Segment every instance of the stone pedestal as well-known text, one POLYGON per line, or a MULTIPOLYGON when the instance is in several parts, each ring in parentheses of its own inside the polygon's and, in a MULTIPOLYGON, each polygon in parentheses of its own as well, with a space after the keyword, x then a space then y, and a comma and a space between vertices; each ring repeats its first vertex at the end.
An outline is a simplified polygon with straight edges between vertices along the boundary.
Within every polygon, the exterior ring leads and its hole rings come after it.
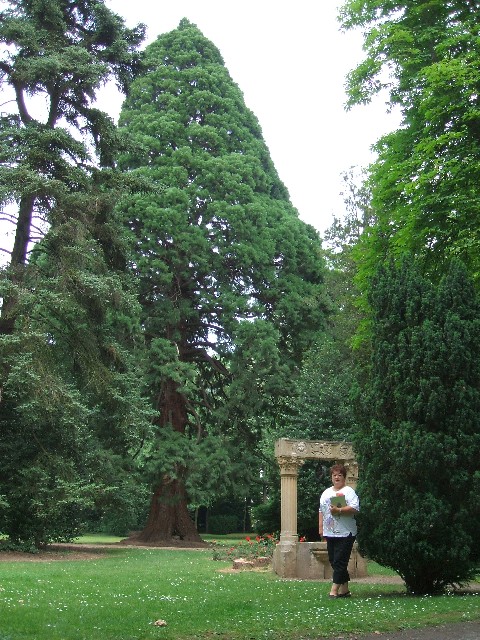
POLYGON ((274 552, 272 566, 274 572, 281 577, 286 578, 297 578, 297 552, 299 544, 298 542, 280 541, 276 546, 274 552))
MULTIPOLYGON (((282 578, 291 578, 316 580, 332 580, 332 570, 328 560, 327 547, 326 542, 304 542, 295 544, 280 542, 275 548, 273 560, 273 571, 282 578)), ((348 569, 351 579, 367 577, 367 562, 359 553, 355 542, 351 555, 348 569)))

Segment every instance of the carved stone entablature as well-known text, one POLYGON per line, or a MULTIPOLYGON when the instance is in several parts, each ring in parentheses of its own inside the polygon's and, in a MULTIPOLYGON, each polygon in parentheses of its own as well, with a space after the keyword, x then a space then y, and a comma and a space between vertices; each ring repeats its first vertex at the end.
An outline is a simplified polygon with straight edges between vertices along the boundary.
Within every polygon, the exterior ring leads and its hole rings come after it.
POLYGON ((309 459, 320 459, 334 461, 353 461, 355 457, 351 443, 346 442, 330 441, 310 441, 292 440, 283 438, 276 441, 275 446, 275 456, 278 460, 281 458, 294 458, 298 457, 304 460, 309 459))

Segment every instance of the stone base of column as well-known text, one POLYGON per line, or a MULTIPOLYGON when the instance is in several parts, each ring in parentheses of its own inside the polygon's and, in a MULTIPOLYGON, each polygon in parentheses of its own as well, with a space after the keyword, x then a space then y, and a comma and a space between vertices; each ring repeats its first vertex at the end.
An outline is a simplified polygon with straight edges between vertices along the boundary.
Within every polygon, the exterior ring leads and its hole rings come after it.
POLYGON ((282 578, 295 578, 297 570, 297 556, 298 542, 282 540, 275 546, 273 557, 273 571, 282 578))

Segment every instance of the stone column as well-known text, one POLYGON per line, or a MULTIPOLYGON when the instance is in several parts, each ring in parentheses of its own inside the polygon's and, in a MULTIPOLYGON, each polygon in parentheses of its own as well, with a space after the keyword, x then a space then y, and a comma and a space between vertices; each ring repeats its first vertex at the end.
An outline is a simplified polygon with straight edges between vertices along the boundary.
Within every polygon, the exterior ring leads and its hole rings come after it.
POLYGON ((282 456, 277 458, 280 467, 281 481, 281 527, 280 542, 287 542, 296 544, 298 542, 297 523, 297 487, 298 471, 299 467, 303 465, 304 460, 299 458, 282 456))
POLYGON ((281 527, 280 540, 274 551, 273 562, 273 569, 277 575, 286 578, 294 578, 297 574, 297 554, 298 546, 297 519, 297 486, 298 470, 305 460, 294 455, 281 455, 276 456, 279 464, 281 477, 281 527))

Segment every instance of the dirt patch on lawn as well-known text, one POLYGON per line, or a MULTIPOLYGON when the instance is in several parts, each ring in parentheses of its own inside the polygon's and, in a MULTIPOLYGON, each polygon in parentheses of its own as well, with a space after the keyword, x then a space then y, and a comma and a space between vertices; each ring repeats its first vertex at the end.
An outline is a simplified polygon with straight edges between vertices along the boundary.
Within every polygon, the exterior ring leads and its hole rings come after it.
POLYGON ((78 549, 72 550, 60 549, 51 549, 43 550, 33 553, 13 551, 0 551, 0 562, 44 562, 67 561, 92 560, 102 558, 107 555, 104 549, 78 549))
POLYGON ((158 545, 142 545, 130 543, 121 542, 104 545, 88 544, 59 543, 48 545, 46 548, 33 553, 5 550, 2 549, 0 544, 0 562, 44 562, 65 561, 94 560, 108 556, 107 552, 115 551, 120 552, 129 546, 141 549, 154 549, 152 548, 177 550, 181 549, 190 550, 204 550, 210 546, 207 542, 201 547, 197 546, 169 544, 169 546, 158 545))

